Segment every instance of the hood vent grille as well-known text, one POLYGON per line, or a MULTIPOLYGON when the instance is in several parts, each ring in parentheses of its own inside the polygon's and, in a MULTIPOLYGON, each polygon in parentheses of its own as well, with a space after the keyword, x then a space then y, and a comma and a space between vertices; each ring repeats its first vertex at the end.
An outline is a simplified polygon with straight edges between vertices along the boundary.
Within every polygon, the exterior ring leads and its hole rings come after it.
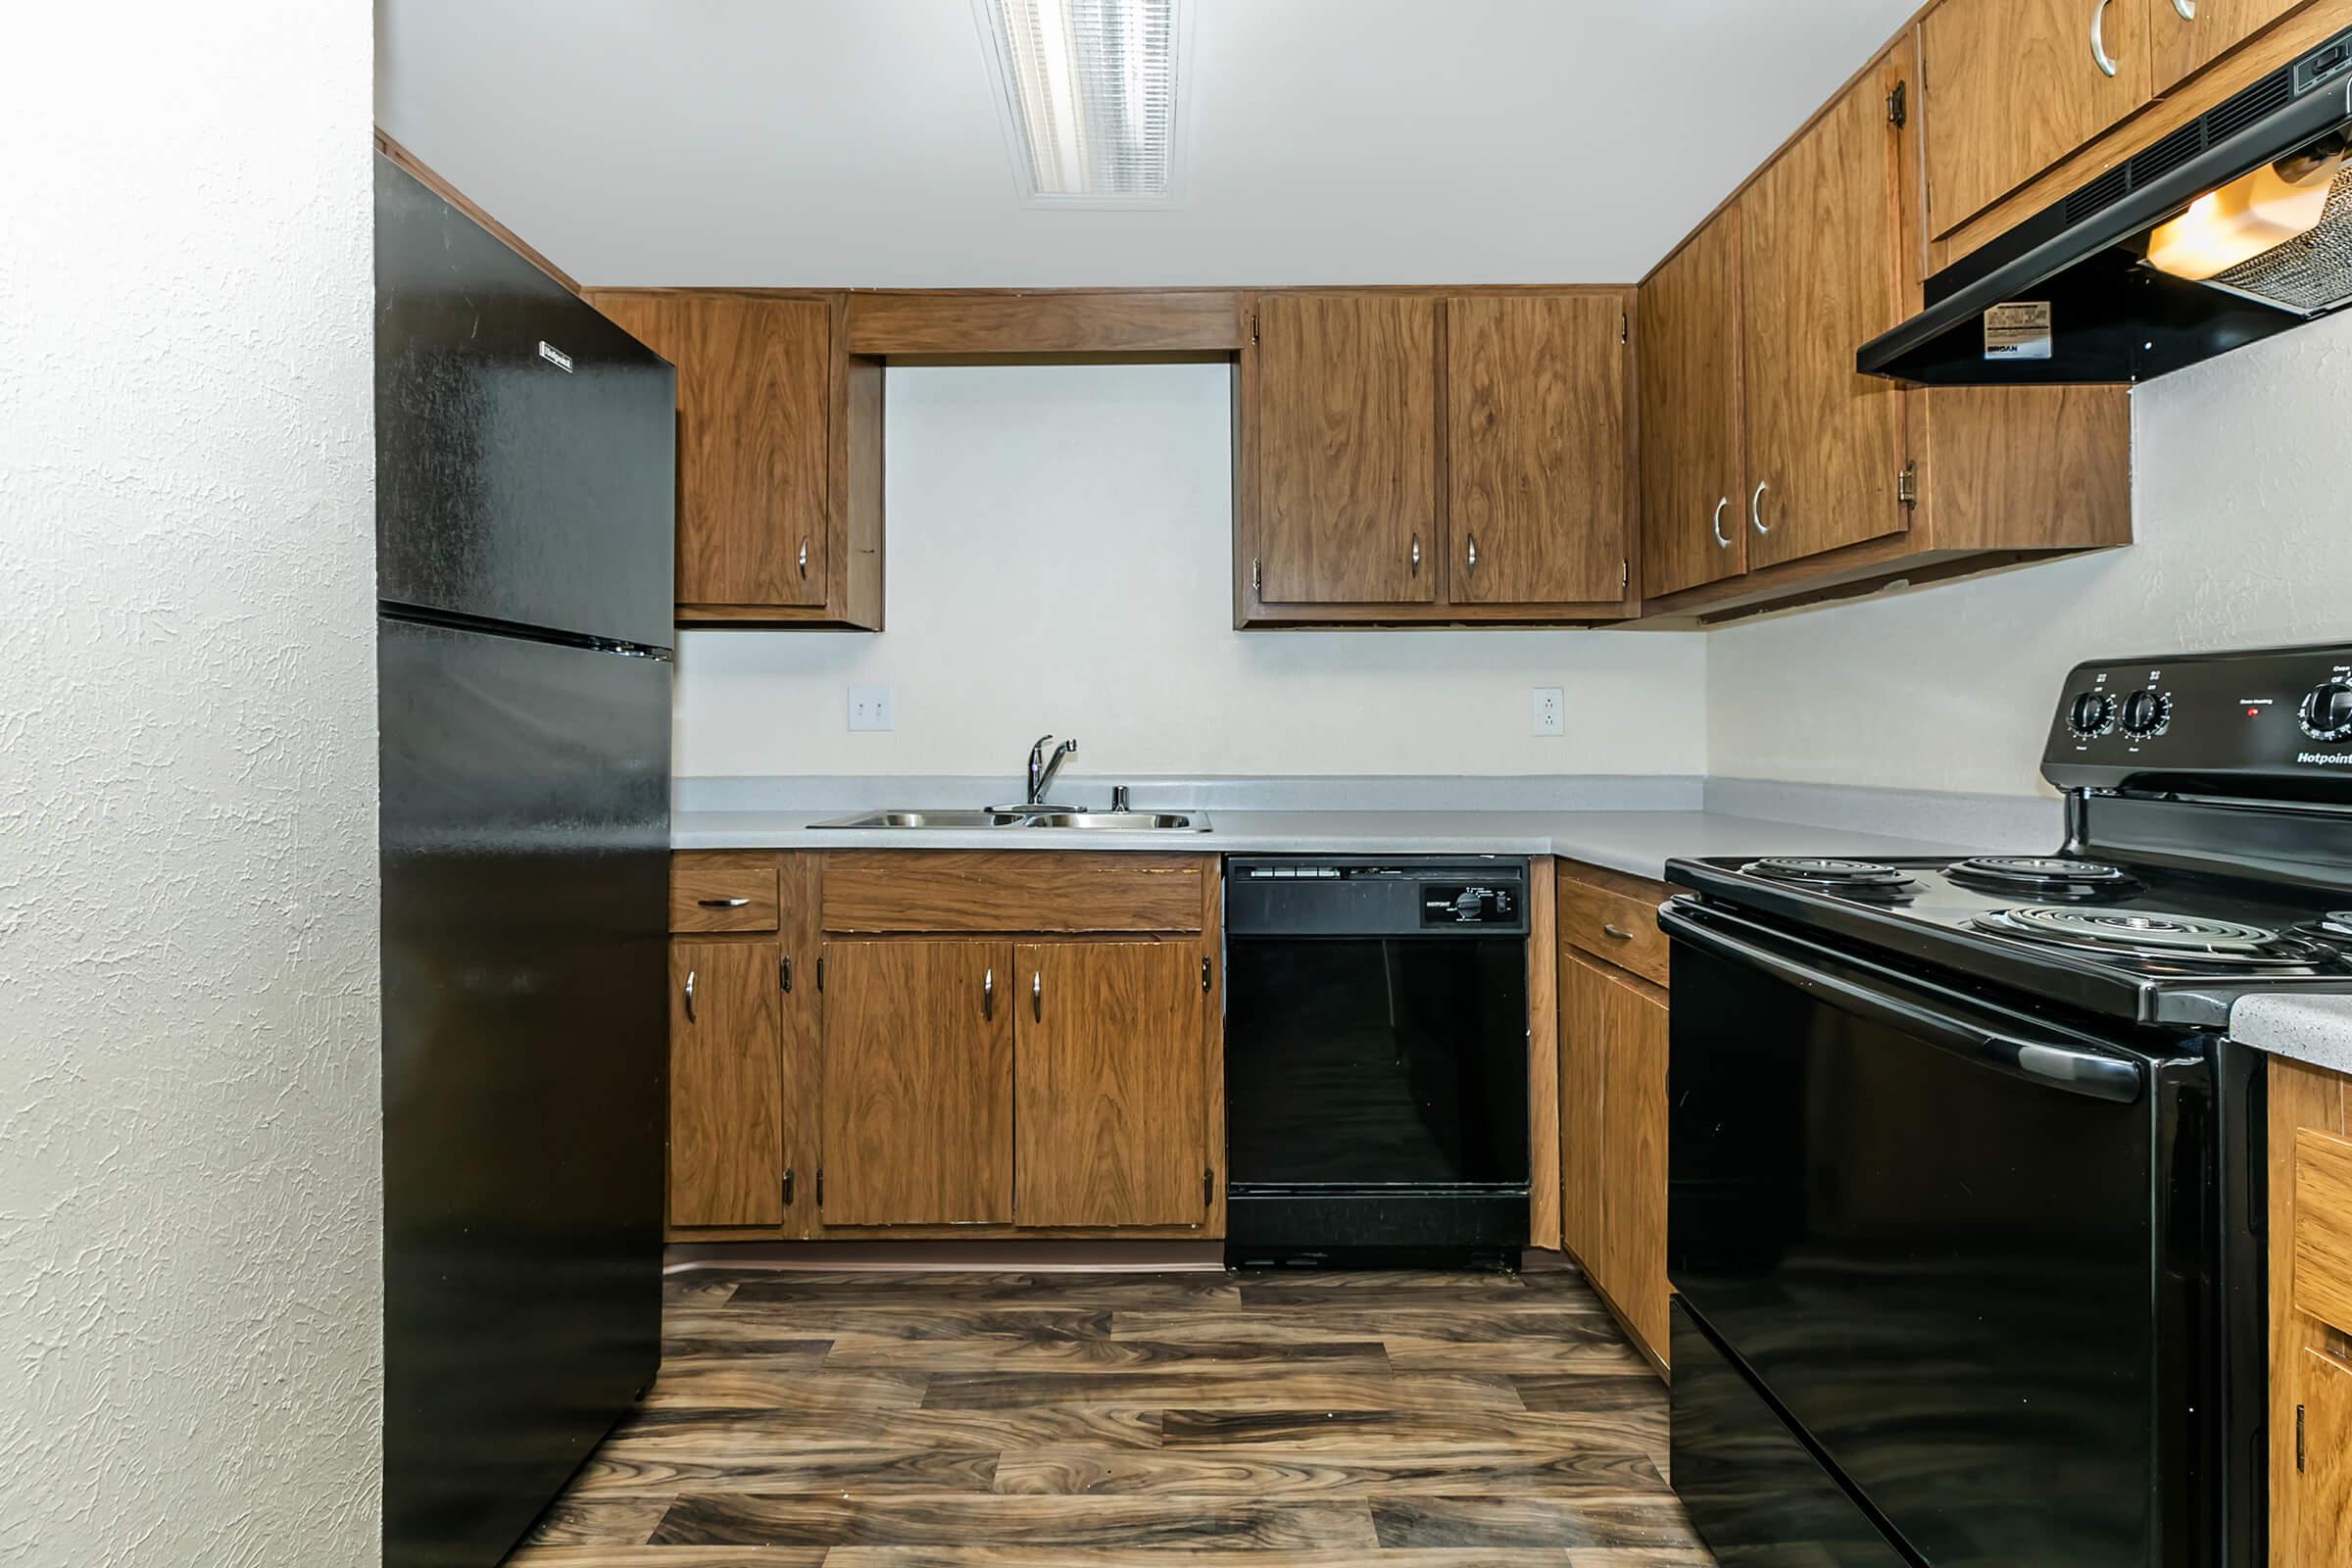
POLYGON ((2245 90, 2070 195, 2063 204, 2063 222, 2069 226, 2081 222, 2190 161, 2289 101, 2293 95, 2294 70, 2290 65, 2245 90))

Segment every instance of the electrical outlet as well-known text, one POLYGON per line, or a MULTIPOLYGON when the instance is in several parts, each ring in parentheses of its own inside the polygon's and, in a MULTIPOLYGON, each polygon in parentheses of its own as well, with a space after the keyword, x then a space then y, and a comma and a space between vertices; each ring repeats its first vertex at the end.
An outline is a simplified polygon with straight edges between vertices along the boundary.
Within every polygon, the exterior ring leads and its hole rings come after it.
POLYGON ((1532 693, 1532 734, 1541 737, 1559 737, 1565 734, 1563 689, 1555 688, 1535 688, 1532 693))
POLYGON ((881 732, 893 730, 892 688, 853 686, 848 689, 848 729, 853 732, 867 731, 881 732))

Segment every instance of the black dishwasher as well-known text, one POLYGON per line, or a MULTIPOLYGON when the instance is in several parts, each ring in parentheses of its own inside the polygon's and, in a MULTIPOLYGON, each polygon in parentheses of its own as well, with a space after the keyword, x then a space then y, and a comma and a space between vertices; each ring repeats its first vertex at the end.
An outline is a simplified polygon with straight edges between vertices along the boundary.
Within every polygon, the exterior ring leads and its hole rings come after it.
POLYGON ((1513 1267, 1528 1239, 1527 861, 1513 858, 1231 858, 1225 884, 1227 955, 1228 1260, 1238 1265, 1438 1264, 1513 1267))

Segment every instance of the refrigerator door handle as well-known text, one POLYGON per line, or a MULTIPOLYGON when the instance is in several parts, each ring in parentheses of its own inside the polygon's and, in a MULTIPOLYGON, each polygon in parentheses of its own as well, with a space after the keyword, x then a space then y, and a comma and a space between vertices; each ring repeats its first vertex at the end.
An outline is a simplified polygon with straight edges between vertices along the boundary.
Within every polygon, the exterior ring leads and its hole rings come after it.
POLYGON ((1984 1026, 1901 996, 1873 989, 1714 928, 1676 901, 1662 907, 1658 921, 1671 938, 1796 986, 1827 1004, 1927 1040, 1940 1048, 2007 1073, 2076 1095, 2123 1103, 2137 1101, 2143 1088, 2141 1071, 2135 1064, 2062 1042, 2033 1039, 1984 1026))

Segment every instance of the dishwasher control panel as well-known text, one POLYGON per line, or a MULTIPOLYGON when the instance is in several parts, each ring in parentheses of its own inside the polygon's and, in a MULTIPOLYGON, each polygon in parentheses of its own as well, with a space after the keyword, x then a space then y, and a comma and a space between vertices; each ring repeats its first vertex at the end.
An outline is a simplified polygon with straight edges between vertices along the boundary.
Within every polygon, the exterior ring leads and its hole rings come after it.
POLYGON ((1226 868, 1226 929, 1236 936, 1415 937, 1520 935, 1526 933, 1527 861, 1517 858, 1285 857, 1229 858, 1226 868))

